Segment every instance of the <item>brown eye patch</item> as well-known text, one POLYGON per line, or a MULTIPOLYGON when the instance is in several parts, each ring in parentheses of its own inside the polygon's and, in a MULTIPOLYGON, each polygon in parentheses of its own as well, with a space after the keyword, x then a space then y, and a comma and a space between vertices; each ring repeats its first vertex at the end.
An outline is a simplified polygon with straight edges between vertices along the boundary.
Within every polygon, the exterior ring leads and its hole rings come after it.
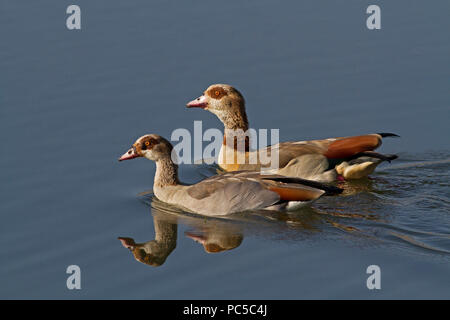
POLYGON ((159 142, 157 140, 151 137, 149 137, 141 143, 141 150, 143 150, 152 149, 154 145, 155 145, 159 142))
POLYGON ((216 99, 219 99, 228 94, 227 93, 222 87, 212 87, 214 88, 210 88, 206 93, 209 97, 216 99))

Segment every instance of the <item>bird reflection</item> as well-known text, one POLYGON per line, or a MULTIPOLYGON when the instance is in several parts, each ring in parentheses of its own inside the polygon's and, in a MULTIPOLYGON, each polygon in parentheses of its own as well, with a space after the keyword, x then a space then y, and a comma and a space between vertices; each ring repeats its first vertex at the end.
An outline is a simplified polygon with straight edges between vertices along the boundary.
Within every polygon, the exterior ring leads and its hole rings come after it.
POLYGON ((130 250, 133 256, 137 261, 155 267, 163 265, 171 253, 176 249, 178 224, 182 224, 188 227, 188 231, 184 232, 184 236, 201 244, 206 253, 218 253, 235 249, 243 243, 244 235, 253 235, 280 240, 297 241, 309 239, 312 234, 319 234, 326 229, 328 235, 330 230, 327 226, 340 232, 344 231, 349 234, 366 237, 371 235, 363 228, 367 227, 371 228, 373 222, 383 222, 386 217, 377 214, 377 209, 381 202, 377 200, 377 184, 384 184, 383 180, 376 181, 368 180, 362 182, 352 183, 344 181, 347 193, 341 196, 323 198, 312 207, 305 207, 297 212, 291 213, 271 211, 258 211, 241 213, 220 218, 214 217, 207 217, 189 213, 160 201, 149 193, 140 194, 141 200, 151 205, 154 229, 154 239, 141 243, 136 243, 133 238, 125 237, 118 237, 122 245, 130 250))
POLYGON ((242 242, 244 237, 239 226, 232 222, 222 221, 218 219, 201 217, 187 214, 160 201, 155 198, 151 201, 155 237, 154 239, 143 243, 136 243, 133 238, 123 237, 118 238, 124 247, 130 250, 137 261, 154 267, 161 266, 176 247, 177 239, 177 227, 180 222, 189 226, 192 230, 184 232, 187 237, 201 244, 207 253, 217 253, 233 249, 239 246, 242 242))
POLYGON ((177 240, 177 223, 169 221, 158 214, 153 215, 154 223, 155 239, 142 243, 136 243, 133 238, 121 237, 118 238, 121 242, 123 246, 131 251, 135 259, 140 262, 152 266, 159 266, 163 264, 174 249, 175 249, 177 240))

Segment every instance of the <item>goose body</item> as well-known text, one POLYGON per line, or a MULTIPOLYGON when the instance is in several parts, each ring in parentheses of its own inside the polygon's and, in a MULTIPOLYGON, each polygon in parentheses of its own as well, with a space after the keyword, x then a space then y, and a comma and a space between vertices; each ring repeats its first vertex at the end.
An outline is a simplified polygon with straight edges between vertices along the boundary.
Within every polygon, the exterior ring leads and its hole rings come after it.
POLYGON ((187 104, 189 108, 195 107, 207 110, 215 114, 222 122, 225 128, 224 139, 218 159, 219 166, 226 171, 258 171, 271 165, 261 160, 276 151, 279 165, 269 171, 270 173, 325 182, 335 181, 340 176, 346 179, 357 179, 366 177, 374 171, 377 165, 384 161, 390 161, 398 157, 394 155, 384 155, 374 152, 382 143, 383 137, 398 136, 391 133, 379 133, 348 137, 342 137, 305 141, 284 142, 257 150, 249 150, 248 122, 245 110, 245 101, 241 93, 231 86, 222 84, 210 85, 203 95, 187 104))
POLYGON ((156 162, 156 171, 153 188, 155 196, 162 201, 182 208, 188 211, 204 215, 215 216, 223 215, 250 210, 265 209, 271 210, 276 209, 291 209, 311 202, 326 194, 336 194, 342 192, 339 188, 312 181, 295 178, 289 178, 279 175, 262 175, 256 172, 247 171, 228 173, 211 177, 192 185, 181 184, 178 179, 177 166, 171 158, 172 146, 167 140, 157 135, 152 134, 140 137, 128 151, 119 158, 120 161, 143 157, 156 162))

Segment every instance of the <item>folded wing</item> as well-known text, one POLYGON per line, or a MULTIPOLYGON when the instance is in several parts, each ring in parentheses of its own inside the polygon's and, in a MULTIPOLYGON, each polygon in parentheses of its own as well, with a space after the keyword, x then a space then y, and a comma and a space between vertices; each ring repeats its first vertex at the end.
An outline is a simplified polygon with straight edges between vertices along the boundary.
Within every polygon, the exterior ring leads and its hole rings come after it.
POLYGON ((343 191, 339 188, 323 184, 318 182, 295 178, 290 178, 279 175, 262 175, 256 172, 243 171, 239 172, 228 173, 206 179, 188 188, 187 193, 191 199, 187 199, 186 206, 200 213, 208 214, 225 214, 257 209, 262 209, 281 202, 292 201, 312 201, 325 194, 337 194, 343 191))

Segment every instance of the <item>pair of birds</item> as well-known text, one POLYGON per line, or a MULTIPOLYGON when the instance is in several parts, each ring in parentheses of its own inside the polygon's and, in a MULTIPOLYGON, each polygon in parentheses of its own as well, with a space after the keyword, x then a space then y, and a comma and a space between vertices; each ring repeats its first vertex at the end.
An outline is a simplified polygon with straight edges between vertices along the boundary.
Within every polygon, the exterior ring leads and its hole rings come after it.
POLYGON ((156 197, 162 201, 182 208, 188 211, 211 216, 217 216, 257 209, 278 210, 294 210, 319 198, 324 195, 333 195, 341 193, 342 189, 325 183, 338 180, 363 178, 371 174, 381 162, 396 159, 397 155, 384 155, 373 151, 381 145, 383 137, 396 137, 396 134, 384 133, 306 141, 284 142, 258 150, 250 151, 248 136, 234 134, 230 137, 227 132, 248 131, 248 123, 245 107, 245 101, 241 93, 231 85, 215 84, 208 87, 204 94, 187 104, 187 108, 199 108, 210 111, 220 119, 225 128, 224 140, 219 154, 218 165, 228 173, 210 177, 192 185, 181 184, 178 178, 178 168, 171 158, 173 147, 169 141, 156 134, 150 134, 140 137, 127 152, 120 157, 119 161, 143 157, 156 162, 156 171, 153 190, 156 197), (259 159, 262 152, 268 153, 278 151, 278 168, 264 174, 258 173, 264 166, 259 159), (258 159, 256 163, 237 161, 239 151, 246 161, 254 155, 258 159), (244 146, 243 150, 236 148, 240 145, 244 146))

